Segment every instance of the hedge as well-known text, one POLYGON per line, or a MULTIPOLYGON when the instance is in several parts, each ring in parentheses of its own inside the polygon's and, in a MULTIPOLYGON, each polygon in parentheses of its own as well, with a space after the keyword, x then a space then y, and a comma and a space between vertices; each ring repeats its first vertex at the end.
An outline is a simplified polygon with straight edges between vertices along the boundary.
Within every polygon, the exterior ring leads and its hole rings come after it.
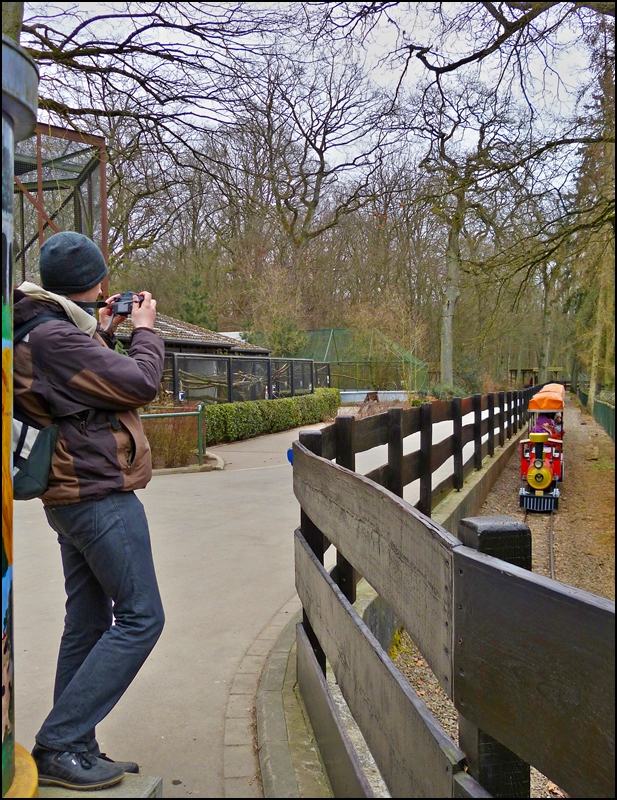
POLYGON ((273 400, 265 400, 207 405, 204 411, 206 430, 206 443, 211 445, 221 442, 228 442, 251 438, 263 434, 278 432, 330 419, 335 416, 341 401, 339 389, 317 389, 314 394, 273 400))

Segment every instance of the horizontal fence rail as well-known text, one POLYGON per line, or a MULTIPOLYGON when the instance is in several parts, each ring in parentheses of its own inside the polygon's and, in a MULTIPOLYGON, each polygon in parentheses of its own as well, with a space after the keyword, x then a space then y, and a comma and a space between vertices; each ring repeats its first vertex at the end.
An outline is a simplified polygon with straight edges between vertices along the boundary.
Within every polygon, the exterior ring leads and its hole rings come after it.
POLYGON ((324 678, 327 659, 392 797, 529 797, 529 763, 573 796, 614 796, 614 603, 531 573, 530 535, 514 530, 517 546, 484 547, 482 535, 459 529, 459 539, 430 519, 429 513, 444 487, 431 487, 432 471, 454 455, 454 473, 446 489, 460 489, 467 473, 482 466, 482 459, 517 433, 525 422, 528 399, 540 386, 528 390, 461 398, 357 420, 343 417, 320 431, 302 432, 293 449, 294 492, 301 506, 301 525, 295 534, 296 582, 304 613, 297 635, 299 686, 308 707, 321 709, 314 721, 329 748, 323 755, 336 796, 373 796, 360 767, 351 756, 346 770, 339 766, 351 748, 324 678), (408 632, 460 714, 460 747, 448 736, 354 610, 355 583, 363 575, 408 632), (388 462, 365 475, 355 472, 356 454, 384 444, 388 449, 388 462), (453 423, 453 435, 432 446, 432 425, 446 420, 453 423), (402 499, 403 486, 419 478, 421 489, 417 508, 402 499), (403 456, 403 438, 420 432, 420 449, 403 456), (337 548, 337 563, 330 575, 324 568, 324 553, 331 544, 337 548), (473 453, 463 456, 464 444, 474 442, 473 453))

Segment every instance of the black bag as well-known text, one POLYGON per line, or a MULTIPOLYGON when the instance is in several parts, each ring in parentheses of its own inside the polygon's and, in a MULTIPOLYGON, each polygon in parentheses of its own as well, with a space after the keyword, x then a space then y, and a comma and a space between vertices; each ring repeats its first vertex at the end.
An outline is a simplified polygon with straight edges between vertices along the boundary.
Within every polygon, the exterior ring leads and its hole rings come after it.
MULTIPOLYGON (((12 420, 13 468, 13 495, 15 500, 28 500, 42 495, 47 489, 52 458, 59 433, 59 425, 55 423, 42 428, 26 414, 14 407, 12 420)), ((44 322, 59 318, 51 314, 41 314, 27 322, 15 330, 13 340, 14 345, 21 341, 34 328, 44 322)))

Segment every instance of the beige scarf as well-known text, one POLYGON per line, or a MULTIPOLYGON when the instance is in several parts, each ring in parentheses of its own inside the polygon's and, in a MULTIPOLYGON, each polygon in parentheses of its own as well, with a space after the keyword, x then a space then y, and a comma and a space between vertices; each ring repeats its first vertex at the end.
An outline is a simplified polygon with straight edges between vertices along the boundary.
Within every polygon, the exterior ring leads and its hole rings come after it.
POLYGON ((71 320, 76 324, 78 328, 93 337, 97 329, 97 323, 96 319, 68 298, 48 291, 30 282, 24 282, 17 288, 29 297, 34 299, 52 301, 58 304, 64 309, 71 320))

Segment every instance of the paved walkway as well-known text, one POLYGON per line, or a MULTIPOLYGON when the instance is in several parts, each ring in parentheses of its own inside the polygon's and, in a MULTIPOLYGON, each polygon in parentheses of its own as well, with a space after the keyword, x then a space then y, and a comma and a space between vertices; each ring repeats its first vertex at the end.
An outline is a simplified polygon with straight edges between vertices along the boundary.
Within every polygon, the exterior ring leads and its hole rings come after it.
MULTIPOLYGON (((148 513, 159 582, 167 619, 162 638, 127 692, 98 730, 99 745, 113 758, 137 760, 143 774, 162 776, 164 797, 262 797, 251 712, 260 675, 272 646, 300 606, 294 586, 293 530, 299 525, 299 508, 292 491, 292 471, 285 454, 300 429, 208 449, 226 462, 226 469, 200 473, 156 474, 147 488, 137 493, 148 513)), ((16 740, 29 751, 35 734, 50 707, 57 651, 63 623, 64 603, 63 579, 58 546, 38 500, 15 503, 14 558, 16 740)))

